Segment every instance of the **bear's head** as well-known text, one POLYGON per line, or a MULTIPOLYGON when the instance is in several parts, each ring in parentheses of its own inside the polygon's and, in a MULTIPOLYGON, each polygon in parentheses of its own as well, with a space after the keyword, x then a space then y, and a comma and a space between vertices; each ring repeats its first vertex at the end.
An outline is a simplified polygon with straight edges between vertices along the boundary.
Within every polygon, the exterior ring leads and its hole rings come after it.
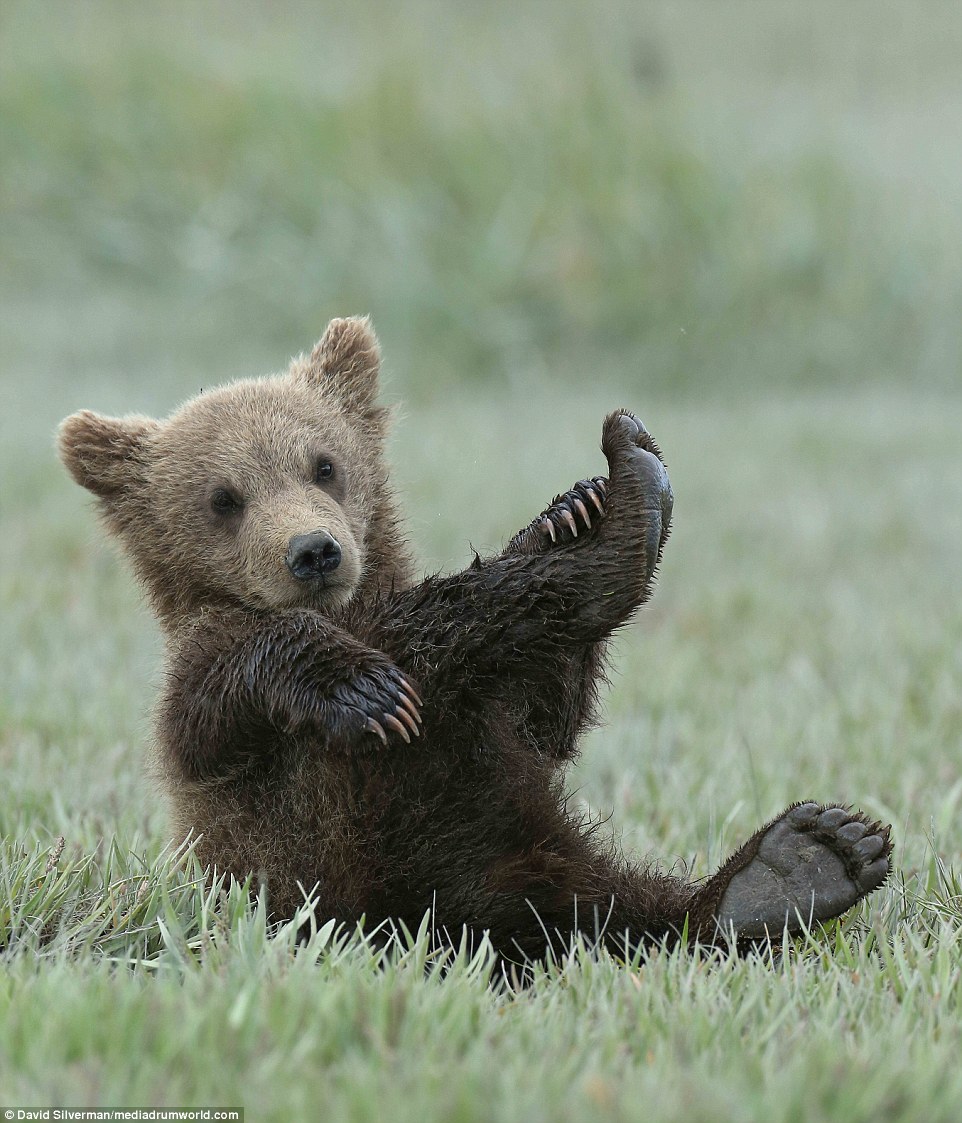
POLYGON ((287 375, 236 382, 193 398, 164 422, 137 416, 118 419, 83 411, 66 418, 59 430, 59 453, 76 481, 96 495, 109 530, 118 537, 162 618, 184 617, 207 605, 228 604, 271 609, 311 607, 327 612, 345 606, 363 585, 398 582, 407 564, 382 457, 389 412, 377 403, 379 346, 367 319, 333 320, 309 357, 296 359, 287 375))

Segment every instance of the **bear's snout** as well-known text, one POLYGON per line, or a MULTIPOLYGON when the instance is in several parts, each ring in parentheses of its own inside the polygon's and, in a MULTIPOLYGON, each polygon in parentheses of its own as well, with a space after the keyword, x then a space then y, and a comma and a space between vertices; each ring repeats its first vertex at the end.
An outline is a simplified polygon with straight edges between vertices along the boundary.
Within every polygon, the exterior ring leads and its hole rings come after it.
POLYGON ((294 579, 305 581, 317 578, 338 568, 341 562, 342 552, 339 542, 326 531, 317 531, 313 533, 295 536, 290 540, 285 562, 294 579))

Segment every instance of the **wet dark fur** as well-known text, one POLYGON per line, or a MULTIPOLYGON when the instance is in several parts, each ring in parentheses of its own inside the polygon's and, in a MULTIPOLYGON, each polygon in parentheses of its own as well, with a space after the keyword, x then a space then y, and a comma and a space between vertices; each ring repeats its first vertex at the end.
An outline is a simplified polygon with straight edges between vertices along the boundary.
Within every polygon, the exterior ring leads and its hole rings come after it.
POLYGON ((414 929, 431 906, 438 926, 459 937, 463 927, 486 932, 507 955, 542 955, 547 935, 567 944, 574 926, 624 945, 624 932, 654 940, 680 931, 694 892, 684 881, 634 869, 566 807, 562 770, 593 715, 605 640, 649 596, 652 571, 668 529, 650 541, 651 512, 636 476, 619 465, 610 440, 605 451, 616 459, 605 518, 555 546, 535 528, 517 537, 501 555, 479 561, 462 573, 369 593, 328 618, 308 610, 283 613, 207 612, 173 640, 170 683, 160 710, 161 739, 175 759, 203 836, 200 857, 240 874, 258 870, 268 883, 273 914, 287 917, 304 898, 299 887, 319 886, 319 917, 401 919, 414 929), (381 712, 393 709, 395 665, 413 679, 422 700, 423 735, 409 746, 395 737, 387 750, 352 717, 351 694, 366 714, 370 695, 382 694, 381 712), (324 709, 340 693, 346 705, 324 709))
MULTIPOLYGON (((188 543, 166 573, 164 556, 139 547, 145 532, 116 498, 119 482, 96 459, 107 445, 102 420, 86 413, 65 423, 62 452, 76 477, 101 496, 110 527, 123 538, 162 618, 167 644, 167 684, 157 712, 157 742, 179 831, 201 834, 197 852, 204 863, 243 877, 253 871, 266 886, 273 918, 288 918, 316 885, 318 918, 402 920, 413 930, 432 908, 435 926, 457 940, 464 929, 485 933, 506 959, 541 958, 549 946, 564 948, 576 930, 617 950, 688 933, 714 939, 714 911, 732 876, 750 860, 762 831, 712 879, 699 885, 631 864, 566 803, 564 772, 596 710, 607 640, 647 599, 668 533, 670 510, 637 457, 660 452, 645 431, 613 413, 602 433, 610 478, 580 486, 548 510, 552 534, 541 516, 501 552, 451 576, 414 580, 398 518, 377 456, 385 420, 363 393, 347 406, 365 412, 370 438, 360 437, 355 455, 368 458, 372 483, 363 504, 373 512, 366 539, 367 567, 350 600, 336 608, 266 606, 241 594, 192 591, 188 543), (396 717, 407 679, 421 733, 409 746, 384 718, 396 717), (590 529, 579 516, 578 502, 592 515, 590 529)), ((134 434, 122 453, 128 474, 151 456, 145 418, 109 431, 111 456, 128 429, 134 434)))

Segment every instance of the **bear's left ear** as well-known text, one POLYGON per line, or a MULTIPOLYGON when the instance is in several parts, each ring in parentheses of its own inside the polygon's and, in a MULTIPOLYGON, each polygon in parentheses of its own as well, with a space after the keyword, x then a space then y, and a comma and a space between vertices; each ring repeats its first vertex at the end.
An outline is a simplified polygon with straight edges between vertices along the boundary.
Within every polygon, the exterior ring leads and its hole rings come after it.
POLYGON ((365 413, 377 412, 378 377, 380 366, 380 348, 368 316, 332 320, 321 339, 313 349, 304 375, 310 380, 328 384, 348 402, 365 413))
POLYGON ((138 416, 111 418, 85 410, 69 416, 60 426, 57 440, 60 456, 76 482, 107 502, 118 498, 133 485, 142 483, 147 451, 146 446, 147 438, 160 429, 160 423, 149 418, 138 416))

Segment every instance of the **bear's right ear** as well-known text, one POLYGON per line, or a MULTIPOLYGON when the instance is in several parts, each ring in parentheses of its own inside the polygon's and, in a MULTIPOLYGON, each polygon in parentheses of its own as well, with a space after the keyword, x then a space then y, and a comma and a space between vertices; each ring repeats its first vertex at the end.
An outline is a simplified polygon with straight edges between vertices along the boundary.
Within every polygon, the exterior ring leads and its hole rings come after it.
POLYGON ((353 317, 344 319, 335 319, 330 322, 322 338, 313 349, 305 373, 309 380, 327 384, 347 402, 365 413, 375 411, 377 398, 380 363, 380 347, 368 317, 353 317))
POLYGON ((132 483, 139 480, 144 462, 145 442, 147 437, 160 428, 159 423, 149 418, 136 416, 120 419, 107 417, 85 410, 70 416, 60 424, 57 442, 60 456, 76 482, 102 499, 109 500, 117 497, 132 483))

